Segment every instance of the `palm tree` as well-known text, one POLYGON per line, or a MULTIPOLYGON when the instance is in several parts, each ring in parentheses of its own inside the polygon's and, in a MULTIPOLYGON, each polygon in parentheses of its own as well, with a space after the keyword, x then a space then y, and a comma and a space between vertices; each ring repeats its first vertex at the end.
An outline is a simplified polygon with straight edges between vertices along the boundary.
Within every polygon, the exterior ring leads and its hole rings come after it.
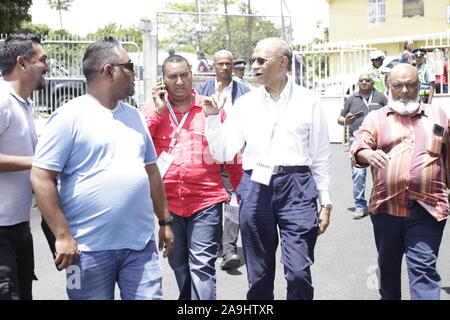
POLYGON ((62 11, 67 11, 69 10, 71 5, 72 5, 73 0, 48 0, 48 3, 51 9, 55 9, 59 11, 60 21, 60 26, 61 30, 63 29, 62 18, 62 11))

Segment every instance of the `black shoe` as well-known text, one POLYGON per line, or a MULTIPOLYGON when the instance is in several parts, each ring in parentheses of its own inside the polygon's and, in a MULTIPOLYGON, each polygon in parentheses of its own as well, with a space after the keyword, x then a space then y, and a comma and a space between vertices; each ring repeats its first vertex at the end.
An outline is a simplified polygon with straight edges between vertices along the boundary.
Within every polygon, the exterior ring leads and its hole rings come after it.
POLYGON ((236 254, 230 254, 232 255, 227 255, 224 257, 222 262, 220 266, 222 270, 228 270, 235 269, 239 267, 241 262, 240 259, 240 257, 236 254))

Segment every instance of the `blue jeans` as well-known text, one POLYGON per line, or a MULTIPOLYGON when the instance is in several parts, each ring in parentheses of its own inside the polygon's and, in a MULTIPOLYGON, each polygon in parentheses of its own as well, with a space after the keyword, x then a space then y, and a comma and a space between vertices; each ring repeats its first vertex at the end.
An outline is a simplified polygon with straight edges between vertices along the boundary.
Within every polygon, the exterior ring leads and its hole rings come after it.
MULTIPOLYGON (((355 203, 356 209, 361 209, 368 210, 367 203, 365 196, 365 190, 366 180, 367 168, 357 168, 353 162, 351 162, 352 177, 353 185, 353 196, 355 203)), ((354 138, 352 137, 349 142, 349 147, 351 148, 354 138)))
POLYGON ((162 276, 160 267, 158 261, 158 254, 155 241, 150 240, 145 248, 141 251, 137 251, 128 249, 116 250, 110 250, 91 252, 81 252, 79 257, 74 264, 67 269, 67 293, 70 300, 114 300, 115 283, 118 283, 122 300, 160 300, 163 298, 162 291, 162 276))
POLYGON ((173 230, 175 238, 174 249, 168 258, 169 264, 173 270, 175 275, 180 293, 179 300, 216 300, 216 275, 215 264, 218 256, 219 246, 221 236, 222 214, 222 202, 195 213, 191 216, 187 218, 181 217, 172 213, 174 220, 173 230))
POLYGON ((411 299, 432 300, 440 300, 441 279, 436 267, 439 249, 446 221, 439 222, 415 201, 408 201, 411 209, 411 216, 406 218, 391 216, 387 214, 371 215, 378 254, 378 263, 380 271, 380 292, 382 300, 401 300, 401 267, 403 255, 406 254, 411 299))

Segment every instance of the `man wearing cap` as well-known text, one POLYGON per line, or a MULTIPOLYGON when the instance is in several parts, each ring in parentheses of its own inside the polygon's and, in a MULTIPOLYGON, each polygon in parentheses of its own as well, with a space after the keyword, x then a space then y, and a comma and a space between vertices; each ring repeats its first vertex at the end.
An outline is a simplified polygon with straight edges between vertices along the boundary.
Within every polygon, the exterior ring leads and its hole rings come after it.
POLYGON ((250 89, 251 89, 251 86, 248 81, 244 79, 246 63, 245 60, 241 59, 238 59, 234 61, 234 75, 233 80, 245 86, 250 89))
POLYGON ((382 51, 378 50, 375 50, 370 53, 371 66, 369 67, 367 71, 369 71, 372 78, 374 82, 374 87, 377 91, 382 93, 385 94, 386 92, 384 82, 385 84, 384 78, 379 69, 382 65, 385 57, 385 55, 382 51))
MULTIPOLYGON (((232 78, 233 64, 233 57, 232 53, 226 50, 221 50, 215 53, 214 58, 213 66, 216 74, 216 78, 201 84, 195 87, 199 94, 209 97, 218 92, 221 98, 225 99, 224 113, 222 115, 223 121, 226 114, 238 98, 251 90, 249 88, 232 78)), ((227 205, 224 212, 224 223, 222 243, 222 255, 223 259, 220 267, 225 270, 234 269, 240 266, 241 261, 237 251, 237 242, 239 231, 238 219, 232 212, 237 210, 237 204, 235 210, 227 205)), ((222 174, 226 188, 231 197, 234 189, 229 181, 227 172, 222 167, 222 174)), ((242 174, 242 170, 231 174, 239 175, 239 180, 242 174)), ((236 177, 231 177, 235 179, 236 177)))
POLYGON ((417 49, 413 51, 416 58, 416 69, 418 73, 420 84, 420 100, 425 103, 431 104, 434 95, 435 89, 435 81, 436 79, 434 71, 430 65, 426 64, 425 59, 426 51, 423 49, 417 49))
MULTIPOLYGON (((354 141, 354 132, 357 131, 363 122, 364 118, 371 112, 385 106, 388 102, 387 97, 374 89, 374 83, 371 75, 367 72, 362 72, 359 77, 358 85, 359 87, 359 91, 355 93, 346 100, 344 106, 338 118, 338 124, 345 126, 349 126, 349 131, 350 135, 349 142, 350 148, 354 141)), ((352 161, 351 166, 353 186, 353 196, 355 203, 354 219, 360 219, 368 215, 369 211, 365 197, 366 178, 367 168, 357 168, 352 161)))

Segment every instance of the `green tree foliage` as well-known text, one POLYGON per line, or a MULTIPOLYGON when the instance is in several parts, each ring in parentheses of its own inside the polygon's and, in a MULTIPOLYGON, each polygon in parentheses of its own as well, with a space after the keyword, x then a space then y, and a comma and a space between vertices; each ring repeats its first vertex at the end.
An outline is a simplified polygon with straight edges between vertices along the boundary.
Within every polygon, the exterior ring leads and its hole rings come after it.
MULTIPOLYGON (((104 27, 99 29, 95 32, 87 35, 87 38, 92 38, 96 40, 101 39, 108 36, 112 36, 120 41, 134 42, 142 49, 142 33, 135 27, 130 27, 123 29, 114 23, 110 23, 104 27)), ((124 48, 129 52, 136 52, 137 50, 136 46, 124 44, 124 48)))
MULTIPOLYGON (((270 20, 260 17, 230 16, 228 20, 230 33, 228 32, 226 18, 222 16, 209 15, 203 16, 183 14, 158 14, 158 25, 159 47, 165 49, 184 50, 182 51, 194 52, 198 49, 210 55, 221 49, 227 49, 235 53, 240 57, 245 59, 249 59, 257 42, 262 39, 268 37, 281 37, 281 30, 270 20), (202 22, 199 24, 198 18, 202 22)), ((201 0, 200 12, 209 13, 224 13, 224 0, 201 0)), ((166 5, 167 10, 179 12, 197 12, 196 1, 180 3, 173 1, 166 5)), ((242 0, 227 0, 228 7, 239 8, 240 12, 244 14, 248 13, 248 7, 246 1, 242 0)))
POLYGON ((23 21, 30 21, 31 17, 28 12, 32 4, 32 0, 0 0, 0 34, 4 34, 17 33, 17 30, 20 26, 23 21))

